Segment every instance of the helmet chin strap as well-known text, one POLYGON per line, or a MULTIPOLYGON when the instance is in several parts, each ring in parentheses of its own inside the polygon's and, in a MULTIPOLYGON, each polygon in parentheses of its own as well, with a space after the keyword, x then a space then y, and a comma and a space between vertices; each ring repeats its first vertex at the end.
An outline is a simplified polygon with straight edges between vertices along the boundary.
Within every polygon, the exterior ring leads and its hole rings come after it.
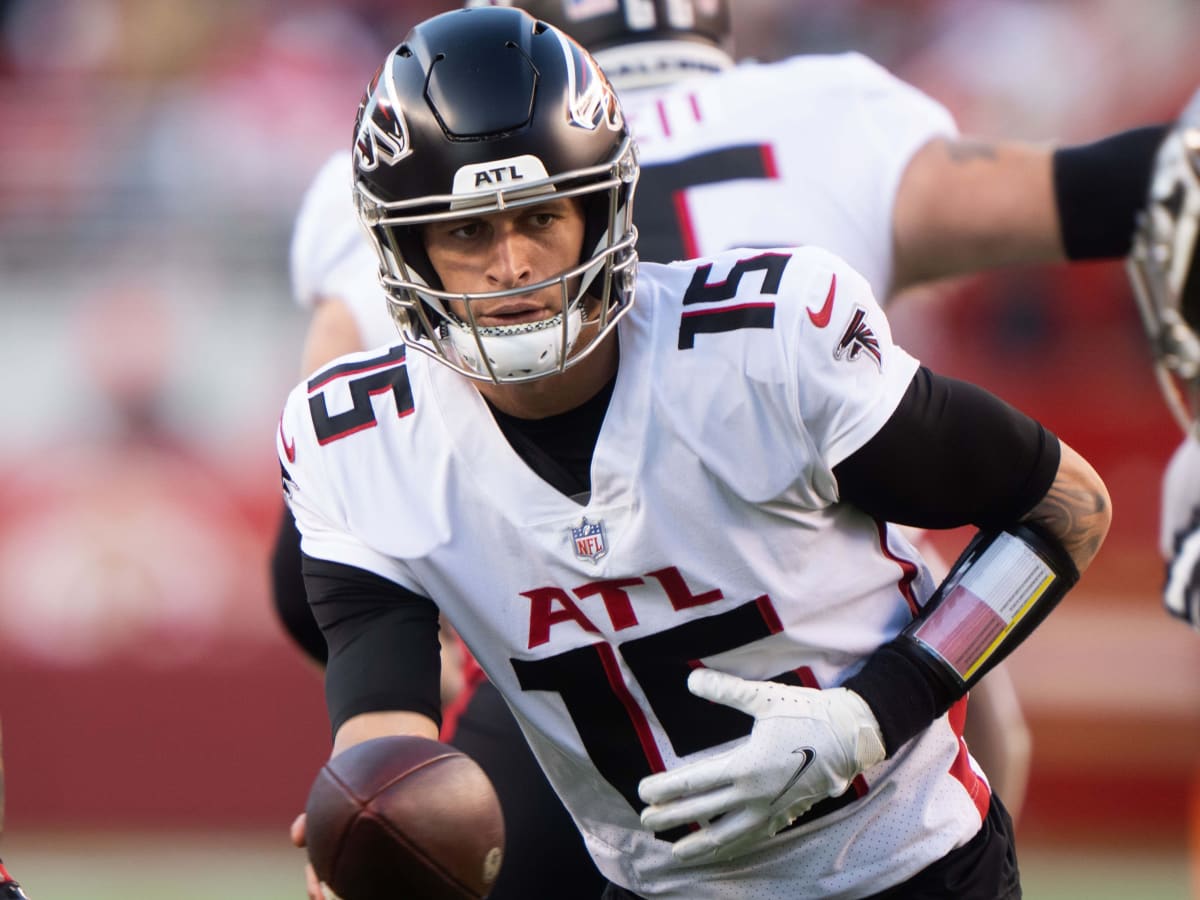
POLYGON ((502 380, 549 374, 560 369, 563 361, 570 353, 582 329, 583 313, 580 305, 567 312, 565 347, 563 337, 563 314, 559 314, 541 321, 516 325, 477 328, 478 340, 468 324, 443 322, 442 327, 463 366, 491 379, 502 380), (480 344, 486 356, 486 363, 480 354, 480 344))

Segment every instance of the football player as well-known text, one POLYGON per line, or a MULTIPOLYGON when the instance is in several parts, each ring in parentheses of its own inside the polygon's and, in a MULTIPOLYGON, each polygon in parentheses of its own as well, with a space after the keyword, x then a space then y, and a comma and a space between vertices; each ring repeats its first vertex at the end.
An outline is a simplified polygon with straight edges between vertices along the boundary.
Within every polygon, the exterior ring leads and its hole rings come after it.
MULTIPOLYGON (((1134 213, 1144 194, 1150 162, 1164 128, 1137 130, 1085 147, 1061 148, 963 141, 946 109, 859 55, 804 56, 773 65, 735 64, 729 55, 730 7, 722 0, 689 11, 689 4, 615 3, 609 7, 527 0, 523 7, 579 37, 613 78, 642 149, 641 201, 636 210, 641 258, 659 261, 736 246, 814 243, 832 247, 866 275, 878 298, 923 279, 1009 262, 1122 256, 1128 249, 1134 213)), ((349 154, 335 154, 307 194, 294 236, 291 261, 296 300, 314 312, 303 356, 306 373, 341 353, 394 341, 396 331, 376 284, 374 257, 351 211, 349 154)), ((570 870, 587 859, 562 843, 570 834, 529 756, 511 751, 515 729, 502 702, 472 665, 458 703, 448 710, 447 734, 483 763, 503 796, 507 791, 525 802, 509 805, 509 859, 494 896, 530 896, 541 877, 561 884, 547 858, 570 870)), ((973 692, 967 739, 994 786, 1015 812, 1021 806, 1028 764, 1029 738, 1010 682, 1001 666, 973 692)), ((285 517, 273 566, 277 607, 293 636, 321 661, 326 649, 305 602, 299 571, 298 534, 285 517)))
MULTIPOLYGON (((2 861, 0 861, 0 900, 28 900, 27 896, 20 885, 10 874, 2 861)), ((3 832, 3 821, 5 805, 5 782, 2 755, 0 750, 0 832, 3 832)))
POLYGON ((1186 435, 1170 462, 1163 482, 1160 545, 1167 567, 1163 599, 1168 612, 1200 630, 1200 427, 1197 414, 1200 407, 1200 263, 1196 251, 1200 225, 1200 93, 1196 93, 1158 152, 1146 207, 1139 220, 1133 251, 1127 265, 1155 361, 1156 374, 1170 409, 1186 435))
POLYGON ((403 343, 341 357, 291 393, 276 441, 289 503, 301 531, 305 588, 329 649, 325 686, 337 751, 382 733, 439 734, 437 615, 446 616, 507 703, 608 882, 604 897, 744 897, 747 884, 775 897, 894 896, 1009 898, 1021 892, 1009 819, 961 741, 965 693, 1034 630, 1097 553, 1111 518, 1105 486, 1084 459, 1035 422, 975 386, 937 376, 896 346, 867 281, 836 255, 814 248, 739 249, 672 265, 638 264, 633 214, 639 159, 621 108, 600 68, 574 40, 513 8, 450 12, 417 26, 372 79, 355 124, 354 194, 403 343), (942 528, 974 523, 980 531, 941 586, 893 523, 942 528))

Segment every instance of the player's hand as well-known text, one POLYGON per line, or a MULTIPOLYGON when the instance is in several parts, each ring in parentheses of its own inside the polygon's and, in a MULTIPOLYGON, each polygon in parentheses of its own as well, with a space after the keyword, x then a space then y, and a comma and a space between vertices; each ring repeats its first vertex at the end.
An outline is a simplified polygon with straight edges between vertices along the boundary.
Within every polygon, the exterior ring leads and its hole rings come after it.
MULTIPOLYGON (((305 869, 306 893, 309 900, 336 900, 336 896, 318 879, 311 864, 306 862, 305 869)), ((293 844, 299 848, 306 848, 306 815, 302 812, 293 822, 290 828, 290 837, 293 844)))
POLYGON ((823 798, 842 794, 858 774, 886 757, 877 721, 863 698, 844 688, 821 690, 743 679, 704 667, 691 672, 687 686, 694 695, 732 707, 756 719, 750 736, 733 750, 642 779, 638 795, 650 805, 640 814, 643 825, 656 832, 699 822, 701 827, 673 844, 673 856, 682 862, 726 860, 754 849, 823 798))
POLYGON ((1161 549, 1168 562, 1167 577, 1163 594, 1164 605, 1170 614, 1190 623, 1195 628, 1200 630, 1200 541, 1200 441, 1194 434, 1188 436, 1175 452, 1166 470, 1162 496, 1161 549))
POLYGON ((1126 266, 1155 361, 1160 384, 1172 413, 1185 431, 1194 428, 1198 411, 1192 389, 1200 378, 1200 244, 1200 90, 1196 91, 1168 132, 1156 154, 1145 205, 1138 217, 1126 266))

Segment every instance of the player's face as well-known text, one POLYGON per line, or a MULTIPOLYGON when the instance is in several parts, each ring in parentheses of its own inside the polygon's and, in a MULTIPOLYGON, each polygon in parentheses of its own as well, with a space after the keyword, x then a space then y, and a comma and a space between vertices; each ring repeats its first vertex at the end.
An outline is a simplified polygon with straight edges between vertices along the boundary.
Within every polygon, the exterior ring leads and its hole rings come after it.
MULTIPOLYGON (((482 216, 429 224, 424 227, 424 244, 431 263, 448 293, 469 293, 500 291, 536 284, 578 264, 581 256, 585 222, 579 200, 568 198, 482 216)), ((472 309, 478 327, 511 326, 548 319, 562 311, 562 289, 552 285, 535 293, 474 302, 472 309)), ((463 301, 451 301, 450 308, 461 320, 466 318, 463 301)))

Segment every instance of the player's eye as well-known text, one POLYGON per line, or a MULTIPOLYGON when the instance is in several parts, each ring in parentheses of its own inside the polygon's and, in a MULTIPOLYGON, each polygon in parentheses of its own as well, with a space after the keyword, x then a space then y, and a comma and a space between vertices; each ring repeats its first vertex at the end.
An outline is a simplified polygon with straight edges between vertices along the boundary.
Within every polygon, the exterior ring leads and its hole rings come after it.
POLYGON ((460 224, 448 231, 449 236, 462 240, 470 240, 478 237, 482 231, 482 223, 475 221, 460 224))

